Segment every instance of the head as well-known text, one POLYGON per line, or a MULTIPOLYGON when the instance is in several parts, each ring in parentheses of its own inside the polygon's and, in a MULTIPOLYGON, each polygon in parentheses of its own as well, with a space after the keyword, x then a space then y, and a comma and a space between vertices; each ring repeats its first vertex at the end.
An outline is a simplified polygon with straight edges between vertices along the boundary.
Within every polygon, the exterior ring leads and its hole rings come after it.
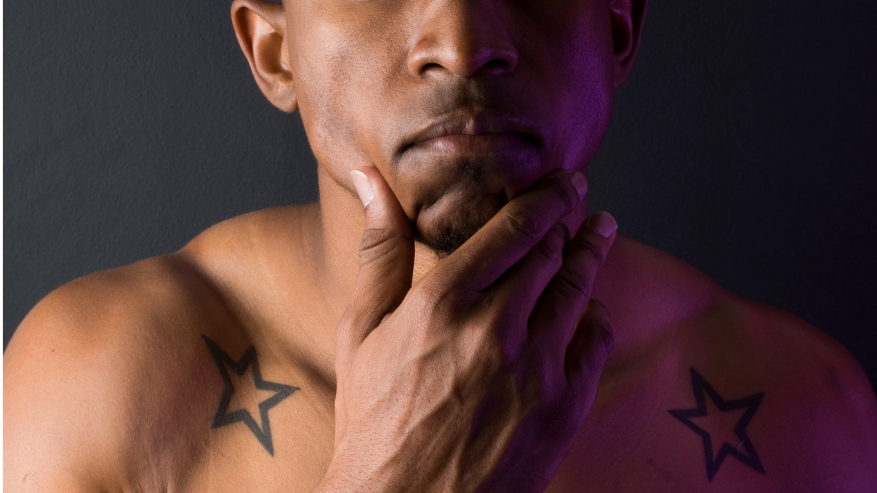
POLYGON ((415 230, 415 237, 442 255, 454 250, 510 200, 552 170, 560 168, 583 170, 595 154, 609 122, 614 92, 630 73, 648 0, 285 0, 283 4, 262 0, 234 0, 231 19, 259 87, 271 103, 285 112, 299 111, 311 145, 323 173, 354 196, 348 171, 360 166, 376 166, 399 199, 415 230))

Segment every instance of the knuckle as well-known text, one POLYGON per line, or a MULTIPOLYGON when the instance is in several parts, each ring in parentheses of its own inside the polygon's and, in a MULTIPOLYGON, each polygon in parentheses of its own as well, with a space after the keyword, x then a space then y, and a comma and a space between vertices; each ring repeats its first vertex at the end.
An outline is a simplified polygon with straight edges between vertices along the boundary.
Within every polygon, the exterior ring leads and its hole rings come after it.
POLYGON ((424 316, 431 319, 442 318, 447 314, 450 303, 447 296, 447 290, 440 289, 436 286, 424 286, 418 290, 417 303, 419 309, 418 312, 424 314, 424 316))
POLYGON ((607 253, 601 246, 589 241, 585 241, 578 244, 579 249, 585 253, 588 256, 592 258, 596 261, 598 265, 602 265, 604 263, 607 253))
POLYGON ((536 242, 541 238, 541 233, 542 229, 538 221, 533 217, 535 211, 521 207, 517 207, 505 213, 506 221, 502 221, 512 236, 523 236, 527 241, 536 242))
POLYGON ((470 315, 465 321, 463 330, 466 347, 473 348, 479 355, 479 368, 488 374, 510 368, 520 355, 521 347, 521 342, 513 322, 492 311, 480 311, 470 315))
POLYGON ((588 275, 578 269, 568 268, 560 271, 555 278, 555 284, 557 288, 566 294, 573 297, 577 300, 586 300, 590 298, 592 289, 592 282, 588 275))
POLYGON ((562 230, 558 227, 554 227, 544 236, 542 240, 534 246, 533 250, 545 260, 549 262, 554 261, 560 261, 564 242, 562 230))
POLYGON ((570 180, 562 180, 554 186, 550 188, 556 198, 560 201, 565 211, 571 211, 580 201, 580 199, 577 191, 570 180))
POLYGON ((360 245, 360 257, 368 259, 372 261, 387 257, 393 253, 399 246, 399 242, 395 236, 388 230, 379 228, 366 228, 363 232, 362 239, 360 245))
POLYGON ((448 323, 452 322, 461 315, 466 307, 470 305, 475 295, 472 290, 462 287, 449 288, 440 284, 429 283, 418 288, 417 301, 419 312, 429 319, 435 322, 448 323))

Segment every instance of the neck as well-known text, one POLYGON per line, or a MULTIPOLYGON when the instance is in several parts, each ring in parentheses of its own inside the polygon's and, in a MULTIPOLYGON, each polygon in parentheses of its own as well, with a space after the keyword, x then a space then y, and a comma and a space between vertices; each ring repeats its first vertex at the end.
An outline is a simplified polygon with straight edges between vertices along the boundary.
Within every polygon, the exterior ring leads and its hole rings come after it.
MULTIPOLYGON (((333 323, 339 321, 350 299, 359 269, 359 249, 365 224, 364 210, 360 200, 349 184, 343 185, 320 165, 318 172, 318 179, 320 198, 320 219, 318 223, 321 230, 315 235, 317 258, 322 259, 319 268, 319 281, 333 323)), ((413 286, 439 261, 435 253, 419 241, 415 246, 415 257, 413 279, 413 286)))

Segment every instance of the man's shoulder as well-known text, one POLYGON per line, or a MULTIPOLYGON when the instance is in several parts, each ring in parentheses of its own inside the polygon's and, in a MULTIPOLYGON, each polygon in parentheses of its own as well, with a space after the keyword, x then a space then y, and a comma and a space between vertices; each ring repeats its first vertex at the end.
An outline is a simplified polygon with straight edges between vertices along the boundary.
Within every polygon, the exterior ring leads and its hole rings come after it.
POLYGON ((679 339, 687 344, 679 359, 679 373, 690 372, 690 377, 684 378, 683 393, 711 400, 710 389, 715 392, 716 406, 725 405, 722 414, 746 411, 749 421, 737 421, 737 426, 747 426, 744 430, 760 458, 760 464, 771 483, 782 487, 809 488, 819 491, 865 491, 877 482, 877 404, 872 387, 861 367, 849 351, 826 334, 794 315, 772 307, 726 294, 719 297, 702 318, 680 328, 679 339), (742 403, 750 398, 746 408, 742 403))
POLYGON ((262 210, 230 219, 208 229, 177 253, 150 258, 131 265, 90 274, 61 286, 42 299, 28 314, 15 332, 4 355, 4 368, 14 374, 21 367, 45 364, 50 361, 68 358, 69 374, 82 367, 112 360, 117 369, 131 369, 135 375, 144 376, 137 366, 155 358, 144 358, 144 354, 156 355, 164 351, 181 356, 180 351, 189 344, 203 348, 202 336, 228 340, 235 345, 246 344, 248 320, 259 307, 247 306, 248 288, 265 293, 266 277, 275 265, 265 265, 264 255, 274 255, 271 243, 282 241, 270 236, 297 236, 289 231, 301 215, 301 207, 262 210))
POLYGON ((734 296, 689 265, 665 253, 624 238, 607 261, 610 273, 619 277, 615 285, 607 281, 602 294, 616 302, 612 321, 618 320, 616 350, 607 365, 601 385, 602 401, 595 405, 596 416, 627 416, 617 424, 621 434, 634 433, 642 440, 654 440, 664 452, 636 470, 678 471, 681 464, 691 468, 691 477, 700 478, 712 465, 713 473, 720 468, 717 487, 733 476, 751 480, 750 491, 811 487, 816 491, 864 491, 866 483, 875 481, 872 470, 877 457, 877 401, 862 368, 844 347, 805 321, 787 312, 734 296), (718 461, 723 440, 729 441, 740 461, 731 457, 718 461), (624 345, 625 333, 636 335, 630 344, 624 345), (704 449, 709 442, 713 447, 705 459, 704 449), (749 453, 743 435, 749 439, 753 454, 749 453))
MULTIPOLYGON (((6 463, 7 485, 15 478, 29 482, 34 490, 50 490, 61 484, 85 488, 118 486, 120 481, 144 481, 135 477, 144 463, 197 460, 207 438, 191 432, 212 421, 223 387, 204 337, 216 342, 229 351, 243 351, 251 345, 247 330, 247 309, 237 293, 246 292, 248 285, 265 287, 264 279, 258 279, 259 248, 274 226, 294 224, 299 208, 264 210, 225 221, 207 230, 176 254, 151 258, 132 265, 91 274, 56 289, 34 307, 15 332, 4 355, 5 445, 11 453, 6 463)), ((160 469, 179 470, 182 464, 154 464, 160 469)))
POLYGON ((670 337, 681 338, 676 342, 693 341, 716 345, 724 353, 744 352, 763 356, 762 361, 780 363, 787 366, 801 364, 858 369, 857 373, 861 373, 859 366, 848 351, 826 334, 795 315, 779 309, 733 295, 694 267, 666 253, 627 238, 619 238, 617 252, 613 251, 606 263, 613 262, 609 275, 616 275, 620 280, 616 283, 606 282, 603 289, 610 299, 616 300, 622 322, 646 327, 649 336, 658 340, 670 337), (776 358, 781 355, 793 356, 795 361, 781 361, 776 358))
POLYGON ((745 365, 769 379, 781 379, 788 383, 788 390, 798 386, 810 391, 849 394, 864 394, 864 401, 874 403, 872 388, 859 364, 846 348, 826 334, 795 315, 780 309, 733 295, 691 266, 665 253, 627 239, 621 247, 636 254, 629 255, 628 268, 637 281, 629 281, 626 285, 640 302, 650 307, 648 317, 637 317, 637 323, 651 322, 652 342, 673 340, 676 354, 683 358, 702 356, 705 364, 709 361, 712 366, 727 368, 745 365))
MULTIPOLYGON (((138 459, 145 459, 151 453, 147 438, 149 428, 158 425, 157 418, 180 407, 165 390, 184 379, 197 377, 197 355, 191 342, 196 327, 219 327, 229 322, 222 317, 221 307, 195 269, 179 256, 156 257, 130 266, 89 275, 58 288, 34 307, 17 329, 4 355, 4 415, 6 426, 4 444, 11 453, 5 465, 7 486, 20 479, 22 490, 50 490, 66 484, 72 490, 118 485, 138 459)), ((191 392, 195 408, 199 392, 191 392)))
POLYGON ((185 255, 173 254, 150 258, 131 265, 90 274, 59 287, 38 303, 25 318, 16 332, 10 346, 17 354, 19 344, 45 344, 51 341, 62 340, 81 345, 82 349, 93 349, 105 344, 124 344, 139 345, 147 342, 145 338, 159 336, 169 336, 180 328, 194 323, 215 324, 223 311, 218 309, 219 295, 195 263, 185 255))

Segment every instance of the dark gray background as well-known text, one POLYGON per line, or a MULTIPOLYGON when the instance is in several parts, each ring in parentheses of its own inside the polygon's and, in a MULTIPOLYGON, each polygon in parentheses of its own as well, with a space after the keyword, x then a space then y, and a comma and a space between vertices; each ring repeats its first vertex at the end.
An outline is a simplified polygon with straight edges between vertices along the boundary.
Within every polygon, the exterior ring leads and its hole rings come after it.
MULTIPOLYGON (((698 267, 734 293, 793 312, 830 334, 854 353, 875 383, 877 379, 877 261, 871 249, 877 239, 876 161, 877 112, 874 23, 877 5, 873 0, 776 2, 755 1, 653 0, 636 69, 619 96, 612 128, 591 170, 592 207, 612 211, 625 234, 669 252, 698 267)), ((234 38, 228 14, 229 2, 216 0, 85 1, 4 1, 4 261, 4 346, 27 311, 54 287, 91 272, 174 251, 215 222, 258 208, 317 200, 315 164, 297 116, 288 116, 271 107, 259 93, 234 38)))

